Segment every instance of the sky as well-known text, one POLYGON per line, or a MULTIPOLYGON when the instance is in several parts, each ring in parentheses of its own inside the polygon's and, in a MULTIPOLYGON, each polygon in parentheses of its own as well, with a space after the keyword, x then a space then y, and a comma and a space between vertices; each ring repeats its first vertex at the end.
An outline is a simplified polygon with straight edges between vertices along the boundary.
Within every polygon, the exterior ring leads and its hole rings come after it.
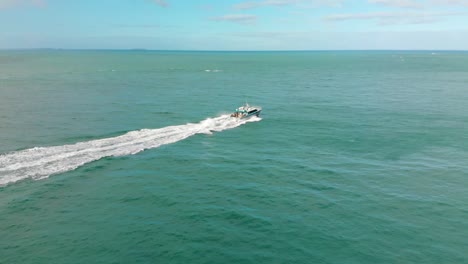
POLYGON ((145 49, 168 50, 375 50, 468 50, 468 0, 246 0, 43 0, 0 0, 0 49, 60 48, 67 49, 145 49))

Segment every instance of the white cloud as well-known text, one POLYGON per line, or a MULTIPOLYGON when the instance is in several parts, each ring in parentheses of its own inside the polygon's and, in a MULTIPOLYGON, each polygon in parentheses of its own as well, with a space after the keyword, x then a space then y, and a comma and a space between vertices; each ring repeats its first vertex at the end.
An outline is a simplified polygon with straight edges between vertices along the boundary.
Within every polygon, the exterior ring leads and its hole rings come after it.
POLYGON ((327 16, 323 18, 327 21, 335 22, 339 21, 360 20, 377 20, 381 25, 404 24, 422 24, 433 23, 439 20, 444 17, 450 17, 457 16, 466 15, 466 13, 458 12, 441 12, 437 13, 423 12, 372 12, 370 13, 339 14, 327 16))
POLYGON ((423 4, 417 1, 413 0, 368 0, 369 3, 379 4, 391 7, 408 8, 423 8, 423 4))
POLYGON ((430 8, 436 6, 455 6, 468 7, 468 0, 368 0, 369 3, 383 5, 388 7, 409 8, 430 8))
POLYGON ((249 1, 240 3, 233 6, 234 9, 239 10, 246 10, 263 7, 274 6, 281 7, 279 6, 299 5, 311 7, 328 6, 337 7, 341 6, 344 0, 262 0, 260 1, 249 1))
POLYGON ((463 6, 468 7, 468 0, 432 0, 431 3, 440 5, 463 6))
POLYGON ((257 18, 258 17, 254 15, 240 14, 230 14, 222 16, 211 18, 211 20, 216 21, 225 21, 243 24, 251 24, 255 22, 257 18))
POLYGON ((309 0, 307 1, 301 1, 302 6, 315 8, 323 6, 329 7, 333 7, 337 8, 339 7, 343 7, 343 2, 344 4, 345 0, 309 0))
POLYGON ((255 1, 257 2, 252 1, 248 2, 244 2, 234 5, 234 9, 239 10, 246 10, 267 6, 282 6, 289 5, 293 4, 297 2, 296 0, 266 0, 262 1, 255 1))
POLYGON ((167 0, 153 0, 153 2, 162 7, 167 7, 170 5, 165 1, 167 0))

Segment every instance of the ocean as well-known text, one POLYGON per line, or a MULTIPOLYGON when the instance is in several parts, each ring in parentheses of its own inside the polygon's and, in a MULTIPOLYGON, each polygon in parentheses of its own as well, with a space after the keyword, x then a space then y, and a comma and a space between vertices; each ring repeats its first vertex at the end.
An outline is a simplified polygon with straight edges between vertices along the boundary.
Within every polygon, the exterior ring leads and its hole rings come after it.
POLYGON ((398 263, 468 263, 468 52, 416 51, 218 52, 162 51, 131 50, 127 51, 18 50, 0 52, 0 263, 398 263), (263 107, 262 116, 239 121, 229 117, 229 113, 246 102, 263 107))

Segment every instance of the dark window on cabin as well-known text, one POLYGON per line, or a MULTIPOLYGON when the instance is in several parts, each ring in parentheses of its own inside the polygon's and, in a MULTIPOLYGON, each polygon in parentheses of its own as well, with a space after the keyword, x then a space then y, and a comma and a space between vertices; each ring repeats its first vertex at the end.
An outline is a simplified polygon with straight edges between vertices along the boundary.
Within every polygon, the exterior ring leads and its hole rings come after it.
POLYGON ((249 114, 252 113, 256 112, 258 110, 252 110, 248 112, 249 114))

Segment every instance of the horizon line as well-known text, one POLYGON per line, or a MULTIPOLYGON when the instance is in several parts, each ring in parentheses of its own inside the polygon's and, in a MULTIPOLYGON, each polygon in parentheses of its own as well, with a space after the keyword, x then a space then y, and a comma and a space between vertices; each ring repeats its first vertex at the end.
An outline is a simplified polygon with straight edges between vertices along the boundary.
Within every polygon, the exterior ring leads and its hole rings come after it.
POLYGON ((39 50, 62 51, 146 51, 169 52, 326 52, 349 51, 419 51, 423 52, 426 51, 451 52, 468 52, 468 49, 290 49, 292 50, 285 49, 257 50, 222 50, 188 49, 159 49, 137 48, 0 48, 0 51, 35 51, 39 50))

